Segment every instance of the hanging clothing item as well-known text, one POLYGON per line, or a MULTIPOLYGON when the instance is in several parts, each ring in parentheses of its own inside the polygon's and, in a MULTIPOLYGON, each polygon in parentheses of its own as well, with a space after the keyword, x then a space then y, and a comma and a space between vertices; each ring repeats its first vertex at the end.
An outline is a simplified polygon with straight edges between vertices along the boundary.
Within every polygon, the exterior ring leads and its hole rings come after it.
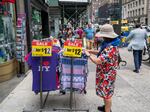
MULTIPOLYGON (((43 78, 42 83, 42 90, 43 92, 55 90, 59 87, 58 86, 57 84, 59 84, 58 81, 58 77, 56 71, 56 70, 59 64, 58 61, 58 55, 57 53, 53 51, 51 57, 42 57, 42 74, 43 78)), ((30 54, 27 61, 28 63, 31 67, 33 75, 33 77, 32 90, 36 93, 40 92, 40 57, 32 57, 32 54, 30 54)))
POLYGON ((73 79, 72 83, 73 87, 73 90, 78 91, 81 93, 84 92, 86 86, 87 78, 88 70, 87 63, 88 65, 88 60, 86 56, 84 55, 80 58, 76 58, 64 57, 61 53, 60 58, 60 71, 61 69, 60 74, 61 74, 60 77, 60 87, 62 91, 70 90, 71 76, 72 74, 73 79))

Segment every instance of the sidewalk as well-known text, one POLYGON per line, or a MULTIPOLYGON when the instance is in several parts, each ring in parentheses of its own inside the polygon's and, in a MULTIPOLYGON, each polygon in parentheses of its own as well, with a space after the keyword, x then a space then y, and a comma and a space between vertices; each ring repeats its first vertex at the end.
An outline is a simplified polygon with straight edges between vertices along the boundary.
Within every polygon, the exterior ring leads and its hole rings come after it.
MULTIPOLYGON (((137 74, 131 71, 134 69, 132 54, 132 53, 128 52, 125 48, 121 48, 120 50, 122 59, 125 59, 127 62, 127 66, 122 68, 122 65, 118 71, 118 74, 116 84, 115 95, 114 93, 113 100, 112 111, 115 112, 150 112, 150 66, 142 65, 142 69, 140 73, 138 74, 137 74)), ((32 85, 32 76, 31 71, 26 78, 12 91, 9 95, 0 105, 0 112, 22 112, 23 110, 27 110, 36 112, 39 109, 40 105, 40 94, 36 95, 31 91, 32 85)), ((91 63, 90 62, 89 67, 90 72, 88 78, 87 90, 87 94, 85 95, 77 94, 73 95, 74 98, 73 103, 73 107, 84 109, 88 109, 92 112, 99 112, 96 110, 98 105, 103 105, 103 102, 99 97, 95 95, 95 65, 91 63)), ((65 95, 59 95, 59 91, 54 91, 56 92, 50 92, 50 94, 46 103, 45 110, 49 110, 46 112, 52 112, 53 108, 65 108, 69 107, 69 98, 70 98, 69 94, 65 95)))

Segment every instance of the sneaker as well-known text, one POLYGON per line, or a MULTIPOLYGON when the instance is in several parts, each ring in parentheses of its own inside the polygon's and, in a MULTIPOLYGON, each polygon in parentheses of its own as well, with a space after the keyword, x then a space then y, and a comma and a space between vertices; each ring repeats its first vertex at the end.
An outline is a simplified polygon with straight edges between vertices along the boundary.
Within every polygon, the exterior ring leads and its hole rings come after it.
MULTIPOLYGON (((105 112, 105 105, 101 106, 97 106, 99 107, 97 109, 102 112, 105 112)), ((112 110, 109 111, 112 112, 112 110)))
POLYGON ((60 90, 60 94, 63 95, 67 94, 66 93, 65 91, 60 90))
POLYGON ((96 108, 100 111, 104 112, 105 110, 105 105, 101 106, 98 106, 98 108, 96 108))
POLYGON ((138 73, 139 73, 139 70, 133 70, 133 72, 138 73))

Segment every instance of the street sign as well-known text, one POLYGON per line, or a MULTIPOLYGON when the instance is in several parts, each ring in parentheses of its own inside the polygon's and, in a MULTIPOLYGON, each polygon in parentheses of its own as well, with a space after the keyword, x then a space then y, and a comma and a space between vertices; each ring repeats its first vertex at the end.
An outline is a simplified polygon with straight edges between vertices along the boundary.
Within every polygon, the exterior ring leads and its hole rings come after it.
POLYGON ((111 21, 111 23, 112 25, 119 24, 119 21, 111 21))
POLYGON ((33 41, 32 44, 32 55, 33 57, 37 57, 42 56, 43 57, 52 56, 52 42, 50 41, 51 42, 43 41, 33 41))
POLYGON ((128 20, 124 19, 120 22, 123 24, 128 23, 128 20))
POLYGON ((129 27, 127 26, 122 26, 121 29, 122 32, 129 31, 129 27))
POLYGON ((64 56, 73 57, 81 57, 82 53, 82 40, 77 40, 73 41, 67 40, 64 44, 64 50, 63 54, 64 56))

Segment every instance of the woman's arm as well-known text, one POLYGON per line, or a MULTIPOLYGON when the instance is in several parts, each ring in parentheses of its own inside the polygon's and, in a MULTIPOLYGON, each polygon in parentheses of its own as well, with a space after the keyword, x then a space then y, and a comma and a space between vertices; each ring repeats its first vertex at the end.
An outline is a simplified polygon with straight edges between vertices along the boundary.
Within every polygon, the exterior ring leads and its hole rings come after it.
POLYGON ((93 63, 97 64, 101 64, 101 60, 94 55, 90 53, 86 50, 85 52, 86 54, 90 59, 93 63))
POLYGON ((101 64, 101 60, 94 55, 92 54, 91 53, 89 57, 91 61, 97 65, 97 64, 101 64))
POLYGON ((86 50, 91 54, 97 55, 99 52, 98 50, 86 50))

